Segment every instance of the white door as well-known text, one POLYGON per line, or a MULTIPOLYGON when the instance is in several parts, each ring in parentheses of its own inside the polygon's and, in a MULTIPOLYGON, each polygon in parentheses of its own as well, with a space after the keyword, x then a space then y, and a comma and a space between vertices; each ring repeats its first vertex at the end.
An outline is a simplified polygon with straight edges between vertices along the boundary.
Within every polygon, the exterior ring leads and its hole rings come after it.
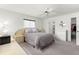
POLYGON ((79 17, 77 17, 76 22, 76 44, 79 45, 79 17))

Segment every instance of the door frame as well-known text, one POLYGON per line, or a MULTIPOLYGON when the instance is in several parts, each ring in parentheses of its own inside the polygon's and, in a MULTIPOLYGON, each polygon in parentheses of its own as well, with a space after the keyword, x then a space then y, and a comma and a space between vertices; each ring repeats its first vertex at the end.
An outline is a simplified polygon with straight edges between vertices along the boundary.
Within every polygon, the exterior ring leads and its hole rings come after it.
MULTIPOLYGON (((75 20, 76 22, 76 41, 77 41, 77 17, 71 17, 71 22, 72 22, 72 18, 76 18, 75 20)), ((70 41, 72 42, 71 34, 72 32, 70 32, 70 35, 71 40, 70 41)), ((70 31, 71 31, 71 25, 72 23, 70 25, 70 31)), ((76 42, 75 42, 75 43, 76 43, 76 42)))

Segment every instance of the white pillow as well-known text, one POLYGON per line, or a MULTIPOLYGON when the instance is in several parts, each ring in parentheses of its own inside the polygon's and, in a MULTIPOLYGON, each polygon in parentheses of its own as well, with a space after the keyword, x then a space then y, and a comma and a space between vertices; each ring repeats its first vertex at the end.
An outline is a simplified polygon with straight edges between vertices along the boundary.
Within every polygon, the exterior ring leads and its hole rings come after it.
POLYGON ((37 29, 35 28, 27 28, 25 31, 29 33, 33 33, 37 32, 37 29))

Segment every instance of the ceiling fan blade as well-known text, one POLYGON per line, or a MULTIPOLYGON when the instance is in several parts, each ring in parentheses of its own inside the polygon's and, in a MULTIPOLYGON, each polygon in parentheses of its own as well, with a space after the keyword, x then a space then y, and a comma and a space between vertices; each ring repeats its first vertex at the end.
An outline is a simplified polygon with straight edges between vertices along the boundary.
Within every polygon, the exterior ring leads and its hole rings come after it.
POLYGON ((40 17, 44 17, 46 15, 43 13, 38 16, 40 17))

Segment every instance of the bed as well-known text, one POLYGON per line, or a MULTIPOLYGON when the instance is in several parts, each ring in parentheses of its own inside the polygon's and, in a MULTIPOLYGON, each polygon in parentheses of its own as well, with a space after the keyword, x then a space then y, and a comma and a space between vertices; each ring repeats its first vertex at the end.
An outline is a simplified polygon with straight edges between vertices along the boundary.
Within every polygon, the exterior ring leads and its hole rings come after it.
POLYGON ((50 45, 54 42, 54 38, 52 34, 47 33, 43 32, 26 32, 25 35, 25 42, 26 42, 32 46, 36 48, 42 49, 50 45))

